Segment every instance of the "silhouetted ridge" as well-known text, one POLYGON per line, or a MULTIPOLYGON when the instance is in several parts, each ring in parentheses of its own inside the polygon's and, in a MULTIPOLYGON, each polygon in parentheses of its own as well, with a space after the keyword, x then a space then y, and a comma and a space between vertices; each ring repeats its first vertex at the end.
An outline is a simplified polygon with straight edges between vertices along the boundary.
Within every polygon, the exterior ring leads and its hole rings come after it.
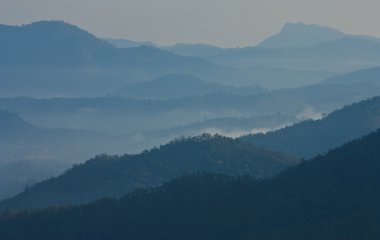
POLYGON ((176 44, 171 46, 167 46, 161 47, 163 49, 174 53, 179 55, 186 56, 193 56, 206 57, 212 55, 216 55, 222 53, 225 49, 211 45, 205 44, 194 44, 182 43, 178 43, 176 44))
POLYGON ((370 86, 373 85, 380 85, 380 67, 374 67, 376 68, 372 68, 353 72, 348 73, 343 75, 337 76, 324 80, 321 84, 328 85, 351 85, 349 84, 366 85, 370 86))
POLYGON ((231 82, 237 79, 244 81, 250 77, 239 70, 215 65, 201 58, 180 56, 161 49, 145 46, 133 48, 118 48, 78 27, 59 21, 44 21, 20 26, 2 26, 0 33, 0 80, 5 88, 0 88, 0 95, 5 96, 36 96, 40 97, 65 96, 103 96, 124 86, 135 82, 151 80, 169 73, 190 74, 216 82, 231 82))
POLYGON ((39 183, 13 198, 0 202, 0 210, 13 209, 20 209, 51 206, 51 205, 74 204, 86 203, 101 198, 119 196, 139 188, 158 186, 165 182, 188 173, 201 172, 223 173, 229 175, 251 175, 258 178, 270 177, 299 162, 297 159, 277 153, 264 150, 256 147, 252 144, 241 141, 219 136, 204 135, 194 138, 178 139, 160 147, 136 155, 112 156, 102 155, 74 167, 61 176, 39 183))
POLYGON ((118 39, 112 38, 105 38, 104 40, 113 45, 119 48, 129 48, 143 46, 147 46, 158 47, 155 43, 148 41, 141 42, 129 40, 127 39, 122 39, 116 38, 118 39))
POLYGON ((380 160, 380 130, 361 139, 351 142, 324 155, 294 167, 271 180, 257 181, 249 177, 230 177, 212 174, 194 174, 182 177, 155 189, 140 190, 127 195, 119 200, 106 199, 89 205, 59 209, 48 209, 40 211, 17 214, 5 214, 0 221, 0 237, 9 240, 37 239, 42 240, 54 238, 61 239, 145 239, 169 240, 188 239, 218 239, 227 240, 238 239, 245 240, 274 239, 291 240, 318 239, 345 240, 378 239, 380 235, 380 207, 378 203, 380 199, 380 160))
POLYGON ((278 34, 268 38, 258 45, 260 47, 272 48, 291 47, 308 47, 319 44, 325 42, 333 41, 348 36, 340 31, 334 29, 313 24, 293 23, 286 23, 278 34))
POLYGON ((207 65, 207 62, 196 58, 187 58, 176 55, 160 49, 148 46, 140 46, 132 48, 122 49, 118 49, 104 40, 99 39, 90 33, 75 26, 59 21, 44 21, 20 26, 4 26, 0 34, 0 54, 0 64, 7 65, 26 65, 37 66, 42 64, 44 66, 54 65, 58 66, 62 65, 67 65, 79 67, 75 64, 112 64, 116 66, 127 63, 132 64, 150 63, 163 64, 183 62, 201 62, 207 65))
POLYGON ((263 134, 249 135, 242 138, 245 140, 266 148, 288 153, 296 156, 309 158, 314 156, 319 153, 323 153, 344 143, 367 134, 380 128, 380 97, 376 97, 371 99, 362 101, 343 108, 332 113, 320 120, 308 120, 276 131, 263 134))
POLYGON ((259 87, 253 87, 249 86, 245 87, 236 87, 220 85, 215 83, 208 82, 195 76, 184 74, 168 74, 151 81, 140 82, 128 85, 114 92, 113 95, 139 99, 159 99, 163 100, 188 97, 193 96, 198 96, 221 93, 239 95, 251 95, 265 92, 265 90, 259 87))
POLYGON ((40 21, 28 25, 7 27, 0 32, 0 64, 5 65, 33 65, 37 66, 43 64, 46 66, 60 64, 74 66, 78 64, 86 64, 105 63, 111 60, 115 54, 113 46, 97 38, 93 35, 75 26, 59 21, 40 21))

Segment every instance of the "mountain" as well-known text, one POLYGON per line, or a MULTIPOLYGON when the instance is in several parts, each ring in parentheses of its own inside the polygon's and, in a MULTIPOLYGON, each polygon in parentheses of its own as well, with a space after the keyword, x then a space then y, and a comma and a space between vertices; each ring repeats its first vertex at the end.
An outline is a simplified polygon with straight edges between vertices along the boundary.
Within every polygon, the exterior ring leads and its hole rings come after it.
MULTIPOLYGON (((224 93, 218 93, 165 100, 139 99, 130 99, 122 97, 84 98, 51 98, 47 99, 25 98, 0 98, 0 108, 9 110, 20 115, 32 124, 52 128, 63 128, 86 129, 117 134, 132 134, 129 140, 140 139, 136 145, 139 149, 129 149, 129 151, 137 152, 155 145, 145 145, 153 139, 144 138, 142 133, 184 126, 207 120, 219 118, 246 118, 279 114, 296 117, 301 120, 310 118, 314 119, 350 104, 380 95, 380 86, 376 82, 363 84, 359 80, 371 75, 363 71, 356 75, 358 80, 351 84, 319 84, 298 88, 259 92, 252 95, 236 95, 237 93, 241 94, 245 91, 250 92, 249 88, 232 88, 224 93)), ((152 84, 152 95, 141 97, 160 97, 159 93, 154 92, 154 87, 160 88, 149 81, 148 85, 152 84)), ((161 89, 169 96, 176 96, 176 93, 161 89)), ((341 75, 340 79, 349 78, 349 75, 341 75)), ((165 139, 161 144, 171 139, 165 139)))
MULTIPOLYGON (((12 197, 26 189, 28 187, 38 182, 48 179, 53 176, 56 176, 62 173, 62 171, 68 167, 64 164, 51 161, 40 160, 36 159, 37 160, 16 160, 8 163, 4 163, 0 164, 0 200, 3 200, 12 197)), ((9 156, 4 156, 5 158, 9 156)))
MULTIPOLYGON (((1 153, 16 161, 23 157, 29 156, 44 157, 48 156, 64 161, 71 160, 76 163, 101 153, 117 154, 126 153, 136 153, 168 142, 174 138, 182 136, 193 136, 206 132, 223 134, 228 133, 235 137, 237 132, 254 131, 254 132, 276 128, 299 121, 294 115, 305 110, 301 100, 268 98, 259 95, 245 96, 214 94, 210 95, 167 100, 134 100, 126 98, 113 97, 99 98, 60 98, 46 99, 20 98, 0 99, 0 108, 15 112, 24 118, 28 123, 41 128, 75 130, 79 136, 71 141, 60 141, 65 145, 56 144, 48 137, 44 137, 45 143, 52 146, 47 153, 43 152, 46 147, 31 147, 38 145, 39 141, 33 141, 33 137, 28 138, 28 144, 17 143, 16 148, 3 144, 4 148, 1 153), (90 137, 85 141, 80 134, 84 130, 99 133, 99 137, 90 137), (215 122, 211 119, 220 119, 215 122)), ((51 136, 59 139, 60 135, 51 134, 51 136)))
POLYGON ((333 42, 345 38, 352 38, 357 39, 374 41, 380 43, 380 39, 375 37, 362 35, 357 35, 347 34, 333 28, 314 24, 294 23, 286 23, 282 28, 280 32, 266 39, 257 45, 258 47, 267 48, 302 48, 309 47, 317 45, 328 42, 333 42))
POLYGON ((274 129, 278 129, 295 123, 300 121, 295 117, 294 117, 278 113, 274 115, 269 115, 246 117, 235 117, 215 118, 201 121, 186 125, 164 129, 148 132, 147 135, 152 138, 160 136, 173 136, 170 138, 174 138, 178 136, 196 136, 204 133, 217 134, 221 134, 224 136, 235 137, 239 137, 245 134, 250 133, 266 132, 274 129))
POLYGON ((134 146, 129 136, 113 136, 94 131, 69 129, 46 129, 37 127, 28 123, 18 115, 8 111, 0 110, 0 196, 0 200, 8 198, 24 190, 26 186, 44 180, 61 173, 75 163, 79 163, 95 155, 107 152, 112 154, 123 153, 134 146))
POLYGON ((114 59, 117 53, 111 45, 97 38, 93 35, 74 26, 58 21, 42 21, 27 25, 19 26, 12 26, 0 25, 0 67, 25 66, 37 66, 41 65, 53 67, 58 65, 67 67, 80 65, 103 64, 111 63, 119 59, 114 59))
MULTIPOLYGON (((248 66, 242 70, 251 74, 257 85, 261 86, 270 90, 276 90, 290 88, 298 88, 304 86, 314 85, 319 83, 332 76, 336 76, 336 73, 322 70, 316 70, 318 71, 310 70, 295 70, 275 67, 259 66, 248 66)), ((243 65, 246 63, 242 63, 243 65)))
POLYGON ((149 46, 162 49, 175 54, 183 56, 188 56, 201 57, 205 56, 214 55, 222 52, 224 49, 212 45, 206 44, 198 44, 182 43, 178 43, 173 45, 161 46, 149 41, 141 42, 133 41, 126 39, 113 39, 107 38, 103 40, 119 48, 128 48, 144 46, 149 46))
POLYGON ((0 160, 0 200, 8 198, 24 190, 27 185, 46 179, 54 175, 59 173, 62 168, 59 163, 54 163, 47 161, 43 164, 44 161, 40 161, 22 160, 21 155, 23 154, 17 146, 18 145, 27 145, 32 148, 30 143, 24 141, 24 136, 31 135, 40 137, 42 135, 36 134, 39 130, 26 122, 16 114, 6 111, 0 110, 0 149, 1 153, 0 160))
POLYGON ((206 57, 207 60, 216 64, 233 67, 250 68, 257 66, 263 66, 273 68, 277 68, 295 71, 304 71, 329 72, 337 74, 341 74, 357 70, 379 66, 380 64, 380 42, 363 38, 351 37, 348 37, 322 43, 308 47, 276 48, 249 47, 237 49, 230 49, 216 56, 206 57))
POLYGON ((244 95, 263 93, 265 90, 258 87, 239 87, 225 86, 205 81, 195 76, 179 74, 168 74, 152 81, 135 83, 124 87, 112 93, 112 95, 138 99, 163 99, 161 100, 169 99, 212 94, 217 93, 229 94, 244 95))
MULTIPOLYGON (((105 66, 110 65, 131 63, 136 64, 159 63, 162 65, 176 63, 190 63, 197 60, 194 58, 184 58, 156 48, 147 46, 143 46, 127 49, 118 49, 104 40, 98 38, 90 33, 75 26, 61 21, 42 21, 26 25, 18 26, 11 26, 1 25, 0 56, 0 62, 1 66, 35 66, 63 67, 78 66, 97 66, 101 65, 105 66)), ((199 60, 203 63, 205 61, 199 60)))
POLYGON ((170 46, 166 46, 160 47, 163 49, 176 54, 184 56, 191 56, 202 57, 216 55, 222 53, 225 49, 221 48, 211 45, 205 44, 193 44, 181 43, 177 43, 177 44, 170 46))
MULTIPOLYGON (((8 112, 1 112, 0 145, 0 169, 13 162, 27 161, 37 165, 40 170, 49 169, 52 177, 72 164, 81 162, 99 153, 119 154, 127 152, 136 153, 148 148, 165 143, 181 135, 192 136, 205 132, 225 134, 234 137, 247 133, 265 132, 294 123, 302 119, 319 118, 324 114, 357 101, 380 94, 379 84, 361 84, 359 80, 365 80, 367 75, 363 71, 352 84, 321 84, 307 87, 268 92, 251 96, 211 95, 191 97, 164 101, 148 100, 132 100, 124 98, 100 98, 44 99, 22 98, 0 99, 0 107, 17 113, 25 118, 27 122, 15 115, 8 112), (98 131, 107 132, 113 135, 99 133, 98 131), (93 131, 83 131, 88 128, 93 131)), ((378 127, 376 120, 378 112, 370 109, 366 112, 359 111, 343 116, 322 125, 332 133, 320 130, 313 121, 297 127, 299 133, 295 130, 285 134, 272 134, 280 137, 274 137, 271 133, 257 139, 257 144, 283 151, 307 158, 374 130, 378 127), (314 136, 318 141, 310 142, 310 136, 314 136), (353 119, 352 124, 345 119, 353 119)), ((20 174, 4 178, 16 180, 13 195, 22 190, 31 179, 39 180, 32 171, 31 178, 21 169, 20 174)), ((8 197, 10 193, 4 193, 2 197, 8 197)), ((2 182, 7 185, 8 179, 2 182)))
POLYGON ((204 171, 232 175, 251 175, 258 178, 270 177, 289 167, 298 163, 297 159, 257 148, 252 144, 219 136, 204 135, 193 138, 176 140, 166 145, 136 155, 110 156, 102 155, 74 167, 58 177, 34 185, 15 197, 1 202, 0 210, 44 207, 54 205, 79 204, 96 200, 105 197, 119 196, 143 187, 151 187, 158 186, 162 183, 185 174, 204 171))
POLYGON ((380 147, 380 131, 351 142, 324 155, 291 168, 273 179, 257 181, 249 177, 226 177, 222 175, 202 174, 186 176, 165 184, 159 188, 136 191, 118 200, 105 199, 91 204, 75 207, 53 208, 31 212, 4 214, 0 220, 0 238, 5 239, 29 240, 62 239, 139 239, 221 239, 225 240, 236 239, 278 239, 289 240, 314 239, 355 240, 379 238, 380 192, 379 188, 380 180, 380 147))
POLYGON ((6 137, 10 137, 10 135, 18 134, 33 131, 36 129, 31 125, 27 123, 20 117, 16 114, 11 112, 2 110, 0 108, 0 126, 2 126, 1 130, 0 128, 2 138, 6 137))
POLYGON ((319 120, 312 120, 306 121, 275 131, 264 134, 249 135, 242 137, 245 140, 266 148, 284 152, 290 154, 301 157, 310 158, 317 154, 323 153, 344 143, 367 134, 380 128, 380 97, 376 97, 371 99, 362 101, 345 107, 330 114, 319 120))
MULTIPOLYGON (((352 35, 343 33, 331 28, 315 25, 308 25, 300 23, 292 24, 287 23, 279 33, 265 40, 257 46, 231 49, 226 49, 219 54, 205 57, 207 60, 220 65, 243 68, 263 67, 296 71, 310 71, 330 73, 329 77, 338 74, 342 74, 353 71, 368 68, 375 67, 380 65, 380 39, 374 37, 357 35, 352 35)), ((303 81, 308 82, 307 76, 303 81)), ((279 77, 277 81, 282 80, 279 77)))
POLYGON ((104 40, 118 48, 131 48, 144 46, 157 47, 158 47, 157 45, 152 42, 149 41, 139 42, 126 39, 118 39, 106 38, 104 40))
POLYGON ((353 84, 374 85, 379 85, 380 83, 379 78, 380 80, 380 67, 375 67, 377 68, 366 69, 345 74, 326 79, 320 84, 333 85, 347 85, 353 84))
POLYGON ((86 97, 104 96, 133 83, 150 81, 168 74, 177 74, 192 75, 214 83, 234 86, 261 85, 266 88, 275 89, 287 87, 297 87, 316 83, 336 74, 380 65, 380 42, 373 38, 350 36, 308 47, 274 48, 253 47, 230 49, 221 49, 213 46, 194 44, 181 44, 161 48, 137 45, 139 47, 119 48, 75 26, 59 21, 43 21, 21 26, 0 25, 0 96, 5 97, 25 96, 44 97, 86 97), (184 55, 180 56, 172 52, 184 55))
POLYGON ((291 87, 298 87, 317 83, 335 75, 380 65, 379 53, 380 41, 378 38, 368 36, 352 35, 346 34, 331 28, 312 24, 310 25, 299 23, 286 23, 280 33, 273 36, 265 40, 260 44, 254 47, 250 47, 226 49, 215 49, 210 46, 206 46, 202 49, 197 50, 193 45, 178 45, 179 51, 175 51, 175 47, 168 48, 166 50, 183 55, 199 56, 217 64, 241 69, 253 78, 255 83, 269 89, 277 89, 291 87))
POLYGON ((250 76, 240 70, 216 65, 199 58, 180 56, 154 47, 142 46, 134 48, 118 48, 73 25, 58 21, 43 21, 21 26, 0 26, 0 96, 35 96, 39 97, 56 96, 103 96, 130 83, 150 80, 169 73, 189 74, 198 76, 214 82, 225 83, 235 83, 253 80, 250 76))
POLYGON ((61 160, 67 163, 72 163, 78 161, 78 155, 83 157, 88 156, 88 152, 94 153, 95 149, 99 150, 99 143, 104 144, 110 137, 98 132, 86 130, 77 130, 60 128, 52 129, 45 129, 36 127, 26 122, 18 115, 8 111, 0 110, 0 121, 1 125, 0 136, 0 149, 3 155, 0 164, 3 164, 21 160, 45 159, 47 161, 61 160))
POLYGON ((330 28, 313 24, 308 25, 301 23, 286 23, 283 27, 279 33, 266 39, 257 46, 267 48, 275 48, 298 47, 308 47, 320 44, 320 43, 334 41, 346 37, 347 35, 335 29, 330 28))

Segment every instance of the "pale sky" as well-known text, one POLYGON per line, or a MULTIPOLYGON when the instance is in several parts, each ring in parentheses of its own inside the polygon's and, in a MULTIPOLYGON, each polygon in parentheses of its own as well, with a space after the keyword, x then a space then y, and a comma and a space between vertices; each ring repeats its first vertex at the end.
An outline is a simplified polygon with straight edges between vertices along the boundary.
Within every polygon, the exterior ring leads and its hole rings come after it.
POLYGON ((279 31, 285 22, 298 22, 311 23, 333 27, 347 33, 363 34, 376 36, 380 37, 380 0, 0 0, 0 23, 14 25, 26 24, 34 21, 58 19, 79 26, 100 37, 125 38, 140 41, 150 40, 159 44, 172 44, 177 42, 200 43, 207 43, 227 47, 255 45, 267 37, 279 31))

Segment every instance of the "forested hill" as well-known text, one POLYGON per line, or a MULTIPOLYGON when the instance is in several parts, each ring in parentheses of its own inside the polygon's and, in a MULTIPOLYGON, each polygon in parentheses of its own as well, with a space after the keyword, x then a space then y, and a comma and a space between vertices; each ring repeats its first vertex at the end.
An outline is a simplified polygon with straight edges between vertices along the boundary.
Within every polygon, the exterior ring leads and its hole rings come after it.
POLYGON ((17 214, 5 214, 0 221, 0 238, 10 240, 74 239, 79 240, 114 239, 158 240, 199 239, 243 240, 280 239, 285 240, 324 239, 345 240, 380 239, 380 187, 380 131, 368 136, 345 145, 328 153, 294 167, 272 180, 257 181, 249 177, 227 177, 219 175, 205 174, 182 177, 159 188, 137 191, 124 197, 120 200, 103 200, 96 203, 78 207, 54 208, 40 211, 17 214))
POLYGON ((301 157, 309 158, 339 146, 346 142, 365 135, 380 128, 380 97, 376 97, 371 99, 362 101, 343 108, 332 113, 320 120, 309 120, 270 133, 244 136, 243 139, 256 144, 265 148, 283 152, 301 157))
POLYGON ((0 202, 0 207, 2 211, 9 209, 20 209, 51 206, 51 205, 78 204, 93 201, 103 197, 109 197, 120 196, 138 188, 142 188, 158 186, 165 182, 188 173, 201 172, 223 173, 229 175, 250 175, 257 178, 263 178, 270 177, 284 170, 288 167, 299 163, 298 159, 258 148, 250 143, 219 136, 203 135, 193 138, 176 140, 168 144, 137 155, 111 156, 102 155, 90 160, 83 164, 74 167, 61 176, 39 183, 10 199, 0 202))
MULTIPOLYGON (((9 137, 10 133, 14 134, 16 132, 27 132, 35 130, 35 128, 29 124, 27 123, 20 117, 16 114, 11 112, 0 109, 0 127, 1 125, 0 134, 4 137, 9 137)), ((2 138, 1 136, 0 139, 2 138)))

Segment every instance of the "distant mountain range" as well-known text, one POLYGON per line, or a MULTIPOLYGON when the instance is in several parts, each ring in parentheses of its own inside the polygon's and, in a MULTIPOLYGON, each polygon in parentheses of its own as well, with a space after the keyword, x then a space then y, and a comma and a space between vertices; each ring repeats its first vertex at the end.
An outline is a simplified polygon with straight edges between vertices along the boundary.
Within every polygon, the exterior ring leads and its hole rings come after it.
POLYGON ((170 46, 162 46, 161 48, 170 52, 180 55, 185 56, 204 57, 212 55, 216 55, 221 53, 226 49, 207 44, 195 44, 177 43, 177 44, 170 46))
POLYGON ((145 41, 141 42, 125 39, 119 39, 105 38, 104 40, 109 43, 119 48, 128 48, 144 46, 149 46, 162 49, 182 56, 195 56, 199 57, 213 55, 220 53, 225 49, 220 47, 219 47, 208 44, 201 44, 181 43, 177 43, 173 45, 167 45, 165 46, 154 43, 150 41, 145 41))
POLYGON ((354 84, 369 85, 380 85, 380 67, 376 67, 376 68, 367 69, 359 71, 352 72, 344 75, 337 76, 327 79, 320 84, 333 85, 350 85, 354 84))
POLYGON ((152 42, 148 41, 142 42, 134 41, 126 39, 111 39, 107 38, 103 40, 119 48, 127 48, 145 46, 149 46, 162 49, 179 55, 186 56, 195 56, 199 57, 213 55, 220 53, 225 49, 207 44, 200 44, 178 43, 173 45, 167 46, 161 46, 152 42))
POLYGON ((380 128, 380 97, 375 97, 343 108, 343 109, 336 111, 319 120, 311 120, 302 122, 276 131, 263 134, 249 135, 242 138, 245 140, 266 148, 284 152, 301 157, 309 158, 325 152, 351 140, 361 137, 380 128))
MULTIPOLYGON (((242 140, 250 142, 260 146, 300 157, 309 158, 325 152, 346 142, 374 131, 380 127, 380 97, 375 98, 357 103, 332 113, 319 120, 310 120, 276 131, 263 134, 249 135, 242 138, 242 140)), ((206 121, 186 126, 176 128, 164 129, 144 133, 146 138, 155 139, 168 139, 186 133, 190 135, 200 133, 206 131, 212 132, 212 128, 216 132, 224 130, 227 134, 229 129, 231 135, 235 130, 235 136, 239 134, 239 129, 245 129, 246 132, 249 131, 246 127, 239 125, 246 125, 245 121, 251 121, 250 128, 253 132, 255 128, 260 131, 264 131, 265 127, 273 121, 272 125, 280 124, 287 121, 291 123, 296 120, 290 119, 283 116, 278 116, 278 122, 272 117, 263 122, 265 118, 237 119, 224 119, 206 121), (237 128, 233 128, 229 126, 229 122, 237 124, 237 128)), ((109 138, 104 141, 103 149, 115 142, 119 141, 119 147, 122 145, 120 141, 126 143, 127 136, 115 138, 109 138)), ((82 141, 85 136, 81 136, 75 141, 69 139, 70 144, 75 143, 78 147, 83 146, 78 142, 82 141)), ((96 142, 99 149, 103 141, 93 139, 92 142, 96 142)), ((53 134, 53 138, 46 141, 51 143, 56 142, 53 134)), ((62 146, 68 147, 67 143, 63 142, 62 146)), ((28 142, 35 143, 24 139, 24 143, 28 142)), ((12 124, 18 122, 11 120, 12 124)), ((117 149, 115 145, 112 149, 117 149)), ((41 139, 41 135, 37 138, 41 139)), ((24 136, 26 131, 23 131, 24 136)), ((19 126, 25 125, 24 123, 19 126)))
POLYGON ((156 47, 159 46, 154 43, 149 41, 140 42, 126 39, 124 39, 106 38, 102 40, 104 40, 109 43, 113 45, 118 48, 132 48, 144 46, 156 47))
POLYGON ((7 68, 16 66, 21 67, 39 67, 43 66, 56 67, 60 67, 87 66, 103 64, 110 64, 115 61, 119 61, 122 56, 118 54, 114 47, 106 42, 98 39, 93 35, 76 27, 76 26, 57 21, 42 21, 27 25, 19 26, 12 26, 0 25, 0 65, 2 68, 7 67, 7 68), (115 58, 116 56, 120 59, 115 58))
POLYGON ((379 66, 380 39, 368 36, 353 35, 345 34, 331 28, 314 25, 299 24, 285 24, 282 30, 277 34, 265 40, 259 46, 231 49, 227 49, 222 53, 215 55, 206 57, 206 59, 214 63, 232 67, 249 68, 255 66, 261 66, 291 70, 304 71, 317 71, 337 73, 345 73, 350 71, 379 66))
POLYGON ((297 159, 258 148, 252 144, 219 136, 202 135, 204 136, 174 141, 157 149, 149 150, 137 155, 125 155, 120 157, 104 156, 99 156, 83 164, 74 167, 58 177, 36 184, 15 197, 0 203, 0 210, 47 207, 53 205, 79 204, 97 200, 98 198, 120 196, 135 189, 158 186, 171 179, 182 176, 187 173, 205 172, 222 173, 230 175, 249 175, 259 178, 264 178, 272 176, 299 162, 297 159))
POLYGON ((147 133, 147 135, 153 138, 161 136, 172 136, 172 138, 183 135, 184 136, 196 136, 203 133, 220 134, 231 137, 239 137, 244 134, 251 133, 266 132, 274 129, 278 129, 283 127, 288 126, 300 121, 300 120, 293 116, 283 115, 279 113, 273 115, 245 117, 233 117, 217 118, 205 120, 186 125, 153 131, 147 133))
POLYGON ((373 37, 349 35, 327 28, 311 25, 287 24, 282 31, 270 40, 264 41, 262 45, 270 45, 276 39, 288 39, 297 46, 287 47, 282 46, 264 47, 260 46, 231 49, 224 49, 212 46, 199 44, 179 44, 168 47, 162 47, 149 43, 138 43, 130 42, 128 46, 137 47, 119 48, 75 26, 60 21, 43 21, 21 26, 12 26, 0 25, 0 95, 4 97, 25 96, 43 97, 104 96, 133 83, 153 80, 168 74, 179 74, 192 75, 213 83, 235 86, 258 85, 272 89, 303 86, 317 83, 337 74, 380 65, 380 41, 373 37), (304 40, 305 36, 318 36, 304 40), (319 42, 313 45, 311 40, 319 42))
POLYGON ((252 95, 265 93, 267 91, 259 87, 248 86, 244 87, 223 86, 215 83, 211 83, 197 77, 189 75, 177 74, 168 74, 152 81, 141 82, 128 85, 112 93, 112 95, 138 99, 159 99, 163 100, 187 97, 196 96, 200 96, 212 94, 221 94, 244 95, 252 95))
MULTIPOLYGON (((302 48, 314 46, 327 42, 331 42, 348 37, 353 38, 370 40, 380 42, 380 38, 362 35, 352 35, 344 33, 336 29, 324 26, 314 24, 294 23, 289 22, 284 24, 280 32, 271 36, 259 43, 256 47, 269 48, 302 48)), ((126 39, 103 39, 119 48, 126 48, 142 46, 150 46, 164 49, 179 55, 188 56, 210 56, 219 54, 228 49, 215 46, 208 44, 177 43, 177 44, 169 46, 161 46, 150 41, 142 42, 133 41, 126 39)))
MULTIPOLYGON (((93 123, 95 118, 99 120, 98 124, 103 124, 103 128, 97 130, 103 130, 110 125, 116 125, 113 118, 119 118, 112 113, 99 113, 107 115, 101 118, 93 116, 84 121, 70 111, 63 114, 52 109, 54 117, 64 119, 65 128, 58 128, 48 129, 34 126, 24 121, 19 115, 6 111, 0 111, 0 200, 11 197, 19 193, 32 184, 58 175, 75 164, 81 163, 92 156, 103 153, 114 154, 135 153, 151 147, 166 143, 180 136, 196 136, 206 132, 211 133, 222 133, 236 137, 247 131, 263 131, 294 122, 298 120, 288 116, 281 115, 261 117, 253 117, 244 119, 238 118, 230 118, 203 120, 195 124, 152 130, 144 129, 144 122, 137 131, 123 134, 116 129, 120 126, 116 126, 114 134, 105 134, 98 131, 92 131, 80 129, 76 126, 68 123, 93 123)), ((53 117, 49 109, 42 118, 49 123, 53 117)), ((128 129, 129 125, 121 121, 120 125, 128 129)), ((87 108, 87 113, 91 115, 91 109, 87 108)), ((41 121, 38 125, 45 125, 41 121)), ((133 128, 128 131, 135 131, 133 128)))
MULTIPOLYGON (((130 99, 122 97, 85 98, 57 98, 45 99, 23 98, 0 98, 0 108, 17 113, 32 124, 52 128, 63 128, 86 129, 111 133, 124 134, 137 134, 141 137, 141 133, 184 126, 212 119, 223 118, 246 118, 279 114, 300 119, 319 118, 325 113, 329 113, 342 107, 362 100, 380 95, 380 86, 376 82, 376 69, 369 69, 358 73, 351 73, 331 79, 331 84, 324 83, 298 88, 259 92, 253 95, 234 95, 234 92, 245 93, 255 89, 232 88, 225 93, 220 93, 165 100, 130 99), (352 84, 340 84, 333 79, 351 79, 352 84)), ((151 82, 141 88, 151 89, 149 95, 142 90, 138 90, 139 84, 132 87, 133 93, 128 89, 130 97, 153 98, 178 97, 177 93, 181 88, 180 84, 169 83, 173 88, 173 93, 151 82), (156 89, 165 92, 167 96, 160 95, 156 89)), ((194 90, 191 94, 205 93, 203 89, 197 89, 198 93, 194 90)), ((197 86, 203 86, 204 82, 195 81, 197 86)), ((187 94, 187 88, 180 94, 187 94)), ((212 84, 205 84, 208 86, 217 86, 212 84)))
POLYGON ((296 71, 302 71, 331 72, 337 74, 345 73, 352 71, 379 66, 380 62, 379 58, 380 48, 380 43, 376 41, 365 39, 361 39, 353 37, 348 37, 329 42, 321 43, 315 46, 299 48, 272 48, 250 47, 238 49, 230 49, 219 55, 207 57, 207 60, 216 64, 233 67, 248 68, 256 66, 261 66, 291 70, 296 71))
POLYGON ((239 69, 252 77, 252 81, 244 83, 247 84, 257 84, 272 89, 276 89, 288 87, 298 87, 317 83, 332 76, 366 68, 376 67, 380 65, 380 39, 369 36, 354 35, 346 34, 332 28, 312 24, 294 23, 286 23, 278 34, 273 35, 256 46, 252 46, 240 48, 223 49, 214 46, 198 44, 179 44, 172 46, 165 47, 155 46, 180 55, 200 57, 218 65, 222 65, 239 69))
POLYGON ((32 160, 36 159, 50 161, 56 161, 59 159, 69 164, 75 163, 82 157, 90 157, 96 149, 110 139, 106 139, 107 135, 95 131, 83 130, 76 130, 60 128, 54 129, 44 129, 36 127, 26 122, 16 114, 6 111, 0 110, 0 122, 2 127, 0 131, 0 148, 3 156, 7 155, 9 157, 0 159, 0 164, 10 163, 16 160, 32 160), (6 154, 11 151, 14 154, 6 154), (17 153, 13 150, 17 148, 17 153))
MULTIPOLYGON (((136 153, 148 148, 165 143, 180 135, 193 136, 204 132, 225 134, 234 137, 248 133, 265 132, 292 124, 303 119, 314 118, 321 118, 323 113, 328 113, 345 105, 371 97, 380 95, 380 88, 377 82, 378 68, 351 73, 327 80, 321 84, 295 89, 288 89, 276 91, 268 91, 246 96, 219 94, 206 95, 167 100, 135 100, 114 97, 102 98, 77 98, 67 99, 63 98, 45 99, 21 98, 0 99, 0 108, 17 113, 28 121, 27 122, 11 112, 1 112, 0 149, 1 160, 0 169, 12 169, 13 175, 21 178, 4 177, 3 183, 13 187, 11 191, 0 193, 0 197, 7 197, 20 191, 28 184, 55 175, 72 164, 80 162, 96 154, 105 153, 136 153), (19 161, 26 162, 35 166, 30 174, 22 171, 17 175, 15 170, 19 161), (44 172, 40 174, 41 178, 36 174, 37 168, 44 172), (13 183, 8 182, 11 178, 13 183)), ((331 116, 342 116, 329 120, 330 116, 320 121, 311 121, 262 136, 253 136, 256 144, 302 157, 308 158, 377 129, 376 103, 371 111, 370 103, 377 102, 376 98, 354 111, 348 111, 347 116, 335 113, 331 116), (311 142, 310 136, 314 137, 318 143, 311 142), (320 132, 320 128, 332 130, 320 132)), ((165 97, 155 92, 160 87, 153 85, 150 97, 165 97)), ((166 97, 176 97, 175 93, 168 91, 166 97)), ((140 98, 145 95, 135 95, 140 98)), ((234 91, 239 88, 230 88, 234 91)))
POLYGON ((246 74, 234 69, 215 65, 200 58, 179 56, 160 49, 146 46, 123 49, 117 48, 87 32, 72 25, 57 21, 45 21, 21 26, 0 26, 0 95, 5 96, 85 96, 104 95, 108 92, 115 90, 130 83, 156 78, 169 73, 192 74, 216 82, 227 82, 232 83, 239 80, 247 82, 250 77, 246 74))
MULTIPOLYGON (((380 181, 380 149, 380 131, 349 143, 328 153, 294 167, 272 179, 264 181, 257 181, 248 177, 227 177, 219 175, 203 174, 186 176, 165 184, 159 188, 135 191, 118 200, 106 199, 91 204, 75 207, 53 208, 31 212, 5 214, 0 219, 0 238, 10 240, 45 240, 54 238, 61 239, 123 239, 128 238, 141 239, 232 239, 290 239, 294 240, 309 239, 328 239, 345 240, 378 239, 380 235, 379 207, 380 195, 379 187, 380 181)), ((82 181, 72 182, 74 186, 82 181)))
POLYGON ((227 49, 205 44, 178 44, 171 46, 160 46, 150 42, 141 42, 119 39, 101 39, 75 26, 59 21, 43 21, 21 26, 0 25, 0 239, 10 240, 87 239, 183 240, 187 239, 254 240, 272 239, 293 240, 348 240, 379 239, 380 235, 380 160, 380 39, 369 36, 350 35, 328 27, 298 23, 286 24, 281 31, 255 46, 227 49))
MULTIPOLYGON (((240 48, 223 49, 214 46, 198 44, 181 44, 161 48, 168 51, 185 56, 196 56, 201 57, 214 63, 231 67, 246 68, 258 68, 265 67, 280 70, 297 71, 315 71, 315 73, 330 73, 329 77, 336 73, 343 73, 364 68, 374 67, 380 65, 379 57, 380 45, 380 38, 368 36, 346 34, 332 28, 313 24, 293 23, 286 23, 279 33, 267 38, 256 46, 251 46, 240 48)), ((290 76, 288 79, 285 74, 283 81, 291 81, 290 76)), ((308 76, 313 77, 315 76, 310 72, 308 76)), ((281 78, 277 77, 275 78, 281 81, 281 78)), ((306 77, 303 81, 309 81, 306 77)), ((259 83, 265 85, 265 81, 259 83)))
POLYGON ((337 30, 330 28, 312 24, 313 25, 309 25, 301 23, 286 23, 278 34, 272 36, 257 45, 260 47, 267 48, 279 48, 302 47, 308 47, 320 44, 321 43, 334 41, 342 38, 347 37, 347 35, 337 30))

